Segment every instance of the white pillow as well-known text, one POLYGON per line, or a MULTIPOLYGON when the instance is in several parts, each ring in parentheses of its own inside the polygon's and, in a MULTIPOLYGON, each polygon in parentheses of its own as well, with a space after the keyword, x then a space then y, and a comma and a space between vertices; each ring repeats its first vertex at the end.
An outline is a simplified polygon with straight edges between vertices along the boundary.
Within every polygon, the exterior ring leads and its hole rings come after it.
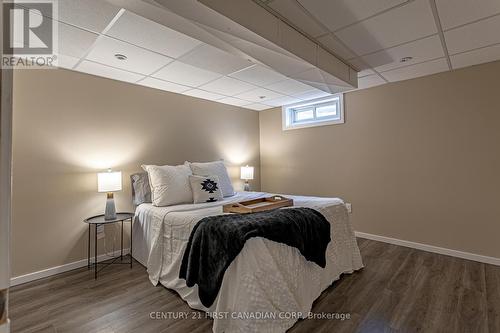
POLYGON ((220 187, 223 197, 227 197, 235 195, 234 189, 229 176, 225 165, 223 161, 214 161, 216 162, 200 163, 192 163, 186 162, 190 167, 193 175, 202 176, 206 176, 213 175, 219 177, 220 187))
POLYGON ((151 190, 151 194, 152 204, 155 206, 167 206, 185 203, 193 203, 193 198, 189 178, 192 173, 190 167, 186 165, 168 166, 143 165, 142 167, 148 174, 151 190))
POLYGON ((223 195, 219 186, 219 178, 216 176, 189 176, 193 197, 194 203, 198 203, 213 202, 219 201, 223 199, 223 195))

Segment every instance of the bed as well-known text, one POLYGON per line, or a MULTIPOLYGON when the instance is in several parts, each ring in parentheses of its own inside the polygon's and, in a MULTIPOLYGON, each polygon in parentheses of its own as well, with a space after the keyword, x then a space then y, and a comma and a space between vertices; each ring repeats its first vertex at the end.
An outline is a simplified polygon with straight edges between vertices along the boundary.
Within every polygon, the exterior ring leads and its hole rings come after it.
POLYGON ((225 272, 222 284, 215 302, 208 308, 201 303, 196 285, 190 288, 183 279, 179 279, 179 271, 183 256, 191 231, 198 221, 204 217, 223 214, 221 207, 225 204, 270 196, 272 194, 260 192, 243 192, 219 202, 198 204, 187 204, 164 207, 156 207, 151 204, 142 204, 137 207, 133 230, 134 247, 133 252, 134 258, 147 267, 150 281, 155 285, 159 284, 176 291, 191 308, 207 312, 214 319, 213 332, 284 332, 295 324, 299 317, 306 317, 310 310, 315 299, 329 286, 343 274, 353 272, 362 268, 363 264, 344 202, 340 199, 298 196, 286 196, 294 199, 295 206, 312 208, 322 213, 331 225, 331 241, 328 245, 326 253, 327 264, 324 269, 304 258, 297 249, 259 237, 248 240, 243 249, 225 272))

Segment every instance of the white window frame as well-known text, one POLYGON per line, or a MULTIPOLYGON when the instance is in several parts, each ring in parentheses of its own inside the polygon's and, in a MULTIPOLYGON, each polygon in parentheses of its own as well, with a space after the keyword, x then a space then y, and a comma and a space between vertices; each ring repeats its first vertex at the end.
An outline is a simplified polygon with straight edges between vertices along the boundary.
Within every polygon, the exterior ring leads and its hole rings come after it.
POLYGON ((326 97, 284 106, 282 108, 282 126, 283 130, 290 130, 304 128, 340 124, 345 124, 344 113, 343 93, 339 93, 326 97), (316 109, 321 106, 338 99, 338 103, 340 115, 340 119, 332 119, 328 117, 316 117, 316 109), (315 119, 303 121, 293 121, 297 110, 302 109, 313 108, 314 118, 315 119))

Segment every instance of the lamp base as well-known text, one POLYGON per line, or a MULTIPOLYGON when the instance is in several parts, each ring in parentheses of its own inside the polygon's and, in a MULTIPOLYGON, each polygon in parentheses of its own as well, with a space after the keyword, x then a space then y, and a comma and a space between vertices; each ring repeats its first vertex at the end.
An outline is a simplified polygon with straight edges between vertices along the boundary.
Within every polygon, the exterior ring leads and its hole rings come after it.
POLYGON ((244 191, 251 191, 249 182, 247 181, 245 181, 244 187, 244 191))
POLYGON ((104 218, 105 216, 105 220, 112 220, 117 218, 115 204, 114 200, 113 193, 107 193, 107 197, 104 218))

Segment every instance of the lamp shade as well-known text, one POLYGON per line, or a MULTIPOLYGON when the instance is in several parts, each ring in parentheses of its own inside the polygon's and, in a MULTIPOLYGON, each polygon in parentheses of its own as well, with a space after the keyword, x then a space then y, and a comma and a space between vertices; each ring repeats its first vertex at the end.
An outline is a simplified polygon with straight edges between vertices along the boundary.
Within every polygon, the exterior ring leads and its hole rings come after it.
POLYGON ((248 166, 241 167, 241 179, 244 180, 253 180, 254 178, 254 167, 250 166, 246 165, 248 166))
POLYGON ((121 172, 117 172, 107 171, 109 172, 98 173, 98 192, 110 192, 121 191, 122 189, 122 174, 121 172))

